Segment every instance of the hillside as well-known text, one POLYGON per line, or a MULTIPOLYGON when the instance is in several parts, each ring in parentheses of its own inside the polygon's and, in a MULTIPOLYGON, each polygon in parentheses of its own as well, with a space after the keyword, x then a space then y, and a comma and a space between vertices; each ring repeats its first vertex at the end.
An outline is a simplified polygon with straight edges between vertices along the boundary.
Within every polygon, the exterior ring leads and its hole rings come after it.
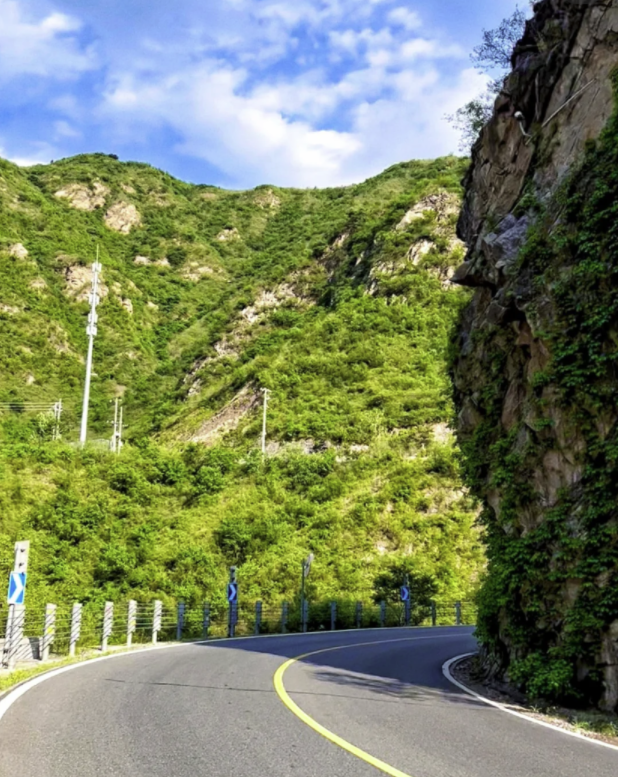
POLYGON ((454 158, 401 164, 362 184, 340 189, 298 191, 265 186, 245 193, 185 184, 151 167, 95 153, 27 169, 0 162, 0 344, 1 568, 9 568, 11 543, 18 537, 32 539, 31 597, 182 596, 193 601, 221 596, 228 563, 239 563, 247 594, 273 602, 295 594, 300 560, 311 549, 317 554, 312 581, 315 595, 369 596, 377 573, 402 559, 416 572, 434 577, 439 598, 468 598, 484 561, 475 526, 475 506, 461 486, 458 454, 447 427, 453 415, 445 366, 450 334, 468 294, 447 282, 463 251, 454 234, 465 162, 454 158), (103 266, 98 338, 95 343, 90 428, 92 441, 110 436, 111 400, 122 396, 129 444, 118 457, 93 444, 83 451, 76 449, 86 346, 87 295, 97 246, 103 266), (63 399, 62 441, 52 443, 49 417, 22 403, 51 403, 63 399), (270 389, 267 460, 259 455, 261 387, 270 389))

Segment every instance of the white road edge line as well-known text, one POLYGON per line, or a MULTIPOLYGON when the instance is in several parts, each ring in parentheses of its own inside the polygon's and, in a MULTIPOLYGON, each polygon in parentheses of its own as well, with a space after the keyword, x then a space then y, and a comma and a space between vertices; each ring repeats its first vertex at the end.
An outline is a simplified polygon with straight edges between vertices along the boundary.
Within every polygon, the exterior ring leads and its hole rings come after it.
MULTIPOLYGON (((216 645, 226 642, 232 643, 243 640, 255 640, 270 639, 278 637, 309 636, 328 633, 337 634, 353 632, 378 631, 385 631, 389 630, 382 627, 373 627, 365 629, 344 629, 332 632, 323 631, 309 632, 302 635, 294 632, 285 634, 251 635, 233 638, 199 640, 183 643, 169 643, 113 653, 96 658, 85 659, 56 669, 51 669, 21 683, 15 688, 0 698, 0 721, 12 705, 23 695, 32 688, 47 680, 66 672, 95 663, 109 659, 138 654, 158 650, 188 647, 198 645, 216 645)), ((455 627, 425 627, 430 629, 457 628, 455 627)), ((426 628, 424 627, 411 627, 415 628, 426 628)))
POLYGON ((456 686, 465 693, 483 703, 494 707, 502 711, 515 716, 529 722, 584 741, 593 744, 605 747, 618 752, 618 746, 588 737, 583 734, 563 728, 516 711, 501 703, 487 698, 477 693, 460 682, 452 676, 451 669, 452 665, 465 658, 475 655, 477 653, 467 653, 455 657, 445 662, 442 667, 443 674, 447 680, 456 686))

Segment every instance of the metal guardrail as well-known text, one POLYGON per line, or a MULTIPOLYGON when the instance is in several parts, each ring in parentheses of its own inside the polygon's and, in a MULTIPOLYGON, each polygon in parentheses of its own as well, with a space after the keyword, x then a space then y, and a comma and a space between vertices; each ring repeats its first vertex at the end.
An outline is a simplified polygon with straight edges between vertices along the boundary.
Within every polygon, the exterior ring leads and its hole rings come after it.
POLYGON ((457 625, 476 625, 476 606, 471 602, 434 602, 428 605, 406 607, 402 604, 343 601, 311 602, 306 604, 304 624, 299 603, 285 602, 278 606, 265 606, 260 602, 250 604, 241 602, 230 609, 225 607, 212 607, 208 604, 188 606, 183 602, 171 604, 159 601, 141 602, 129 600, 118 602, 91 602, 83 604, 65 601, 40 607, 24 608, 17 632, 9 621, 6 609, 0 607, 0 633, 13 642, 4 652, 5 660, 11 658, 11 663, 44 659, 51 655, 73 655, 81 651, 98 648, 103 651, 118 646, 172 641, 222 638, 229 635, 242 636, 340 630, 371 627, 396 628, 408 625, 426 627, 457 625))

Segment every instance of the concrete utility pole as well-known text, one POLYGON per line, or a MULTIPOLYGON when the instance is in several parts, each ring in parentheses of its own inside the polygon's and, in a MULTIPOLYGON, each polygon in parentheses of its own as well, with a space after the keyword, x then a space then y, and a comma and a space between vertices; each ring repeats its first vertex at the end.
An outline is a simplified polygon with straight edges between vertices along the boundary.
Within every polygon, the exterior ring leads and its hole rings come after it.
POLYGON ((97 260, 92 266, 93 275, 92 288, 89 298, 91 309, 88 318, 88 324, 86 329, 89 339, 86 367, 86 374, 84 390, 83 405, 80 434, 80 444, 82 447, 86 444, 88 421, 88 415, 92 367, 93 349, 94 339, 97 334, 97 315, 96 310, 99 302, 98 291, 99 274, 102 269, 101 264, 98 262, 99 252, 97 245, 97 260))
POLYGON ((119 453, 123 445, 122 439, 123 417, 123 408, 118 397, 114 401, 114 412, 113 431, 110 446, 111 452, 119 453))
POLYGON ((263 419, 262 440, 261 447, 263 456, 266 454, 266 438, 267 416, 268 395, 271 393, 269 389, 263 388, 262 390, 264 398, 263 405, 263 419))
POLYGON ((62 412, 62 399, 55 403, 53 407, 54 419, 54 426, 52 434, 52 439, 56 441, 60 439, 61 435, 61 430, 60 428, 62 412))

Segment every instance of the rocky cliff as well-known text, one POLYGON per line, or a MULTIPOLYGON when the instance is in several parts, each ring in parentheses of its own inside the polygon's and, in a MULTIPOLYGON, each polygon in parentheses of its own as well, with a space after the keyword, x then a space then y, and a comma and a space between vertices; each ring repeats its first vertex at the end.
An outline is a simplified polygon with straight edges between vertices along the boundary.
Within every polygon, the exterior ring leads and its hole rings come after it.
POLYGON ((512 69, 496 102, 494 113, 474 149, 458 232, 469 248, 465 263, 456 271, 455 280, 476 290, 473 301, 464 313, 453 371, 459 416, 459 437, 466 457, 469 481, 485 503, 484 517, 489 551, 489 570, 482 594, 480 631, 490 672, 508 672, 533 695, 599 703, 608 710, 618 707, 618 205, 618 120, 615 113, 618 55, 618 1, 542 0, 513 54, 512 69))

